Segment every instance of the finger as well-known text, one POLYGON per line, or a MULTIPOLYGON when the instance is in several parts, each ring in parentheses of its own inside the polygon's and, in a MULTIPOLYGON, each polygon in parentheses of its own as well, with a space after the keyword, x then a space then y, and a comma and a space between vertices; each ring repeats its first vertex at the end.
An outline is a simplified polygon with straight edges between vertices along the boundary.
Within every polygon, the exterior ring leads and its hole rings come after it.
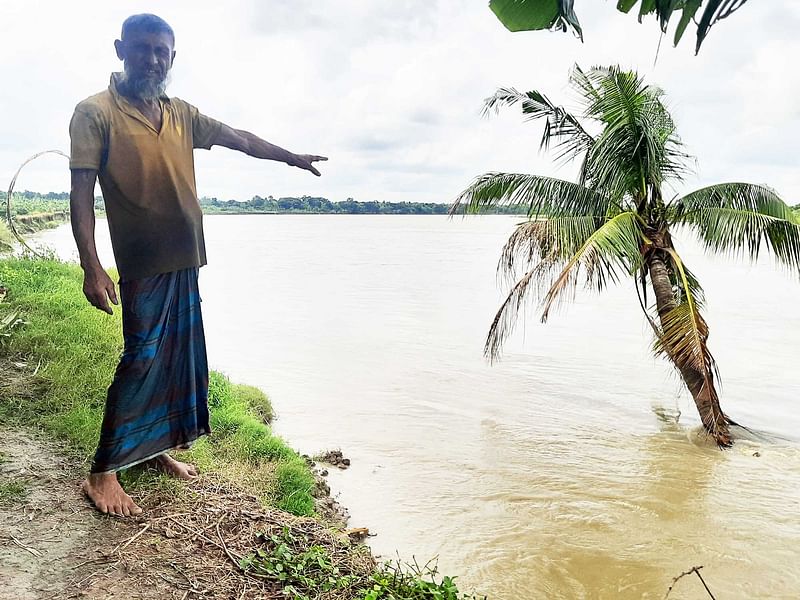
POLYGON ((117 296, 115 287, 114 287, 113 283, 107 287, 108 296, 114 305, 118 305, 119 304, 117 296))
POLYGON ((308 168, 307 166, 307 170, 308 170, 318 177, 322 175, 321 174, 316 168, 309 164, 308 168))
POLYGON ((314 155, 310 157, 310 162, 323 161, 327 161, 329 157, 321 156, 314 155))
POLYGON ((113 314, 111 309, 104 294, 99 296, 92 295, 89 299, 90 303, 96 308, 109 314, 113 314))

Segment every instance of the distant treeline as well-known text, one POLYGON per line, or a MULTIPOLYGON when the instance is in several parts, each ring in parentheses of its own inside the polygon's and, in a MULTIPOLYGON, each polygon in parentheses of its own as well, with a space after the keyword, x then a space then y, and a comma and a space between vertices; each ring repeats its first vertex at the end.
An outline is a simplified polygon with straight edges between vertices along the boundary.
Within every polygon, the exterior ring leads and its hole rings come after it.
MULTIPOLYGON (((224 200, 204 197, 199 200, 204 212, 210 214, 276 213, 303 214, 405 214, 428 215, 446 215, 451 205, 442 203, 396 202, 376 201, 356 201, 351 198, 343 201, 334 202, 326 198, 306 196, 280 198, 255 196, 248 201, 224 200)), ((490 212, 494 214, 526 214, 524 209, 498 207, 490 212)))
MULTIPOLYGON (((200 198, 200 205, 206 214, 393 214, 446 215, 450 205, 442 203, 397 202, 371 201, 361 202, 349 198, 343 201, 333 202, 326 198, 309 196, 276 198, 272 196, 262 197, 257 195, 246 201, 226 200, 204 197, 200 198)), ((56 192, 40 193, 26 190, 22 192, 15 192, 12 201, 12 212, 17 215, 66 211, 69 207, 69 192, 56 192)), ((499 207, 489 212, 493 214, 524 214, 525 210, 505 207, 499 207)), ((103 197, 97 196, 94 208, 100 211, 104 210, 103 197)), ((0 191, 0 207, 4 212, 6 194, 0 191)))
MULTIPOLYGON (((64 212, 69 210, 69 192, 57 192, 39 193, 26 190, 21 192, 14 192, 11 204, 12 214, 17 216, 43 214, 64 212)), ((6 192, 0 192, 0 211, 5 215, 7 194, 6 192)), ((101 213, 104 209, 104 204, 101 196, 96 196, 95 201, 95 209, 101 213)))
MULTIPOLYGON (((362 202, 349 198, 343 201, 333 202, 325 198, 308 196, 279 198, 255 196, 247 201, 226 200, 204 197, 200 199, 200 204, 206 214, 245 214, 256 213, 321 214, 435 214, 440 215, 447 214, 450 205, 441 203, 395 202, 372 201, 362 202)), ((56 192, 40 193, 27 190, 22 192, 15 192, 12 201, 12 212, 16 215, 23 215, 56 212, 69 210, 69 192, 56 192)), ((487 214, 526 214, 525 207, 495 207, 487 214)), ((95 210, 104 211, 103 196, 96 196, 95 201, 95 210)), ((0 210, 5 213, 6 192, 0 192, 0 210)), ((792 207, 800 215, 800 203, 792 207)))

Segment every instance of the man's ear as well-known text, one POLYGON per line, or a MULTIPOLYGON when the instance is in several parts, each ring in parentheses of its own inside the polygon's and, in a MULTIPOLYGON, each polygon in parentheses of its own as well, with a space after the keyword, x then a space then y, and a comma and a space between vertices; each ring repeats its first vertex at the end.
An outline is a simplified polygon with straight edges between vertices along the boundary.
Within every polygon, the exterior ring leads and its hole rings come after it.
POLYGON ((119 60, 125 60, 125 48, 124 41, 120 40, 115 40, 114 43, 116 54, 119 60))
POLYGON ((173 50, 170 63, 170 67, 171 69, 174 64, 174 63, 176 55, 176 51, 173 50))

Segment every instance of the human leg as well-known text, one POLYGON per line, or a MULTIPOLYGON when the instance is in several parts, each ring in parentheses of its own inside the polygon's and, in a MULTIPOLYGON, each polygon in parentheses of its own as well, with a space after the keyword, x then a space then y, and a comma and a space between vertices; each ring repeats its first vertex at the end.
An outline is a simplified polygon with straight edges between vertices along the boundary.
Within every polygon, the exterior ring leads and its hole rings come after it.
POLYGON ((164 454, 167 449, 185 446, 210 431, 207 402, 208 376, 204 337, 197 287, 197 269, 188 269, 138 280, 121 283, 125 348, 107 397, 101 436, 90 476, 83 488, 102 512, 101 505, 133 510, 127 503, 130 499, 120 487, 116 477, 99 477, 147 460, 152 461, 165 472, 183 479, 196 477, 196 469, 164 454))

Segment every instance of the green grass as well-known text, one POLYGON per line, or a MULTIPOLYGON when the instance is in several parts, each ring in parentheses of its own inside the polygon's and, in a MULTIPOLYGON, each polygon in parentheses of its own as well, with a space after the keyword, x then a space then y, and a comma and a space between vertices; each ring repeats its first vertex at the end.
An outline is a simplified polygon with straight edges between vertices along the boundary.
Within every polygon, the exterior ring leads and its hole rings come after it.
POLYGON ((263 422, 268 424, 272 422, 275 416, 270 400, 264 392, 258 388, 253 386, 242 384, 233 384, 233 394, 244 400, 255 413, 263 422))
MULTIPOLYGON (((45 392, 37 399, 9 397, 0 397, 0 421, 12 424, 36 425, 68 441, 88 464, 98 438, 107 387, 111 381, 122 346, 120 310, 110 316, 91 307, 82 294, 82 272, 78 266, 52 260, 0 259, 0 285, 9 289, 2 311, 18 310, 27 324, 14 330, 0 351, 8 355, 27 357, 29 364, 41 364, 37 375, 45 392)), ((215 471, 240 483, 245 482, 268 504, 299 515, 312 515, 315 508, 312 493, 315 481, 304 460, 281 439, 273 434, 268 424, 273 414, 268 398, 256 388, 232 384, 223 374, 211 372, 209 398, 213 436, 199 440, 187 454, 203 471, 215 471)), ((148 484, 148 475, 133 473, 126 475, 126 482, 136 485, 148 484)))
POLYGON ((8 228, 5 222, 0 221, 0 254, 4 253, 9 252, 13 249, 13 245, 15 240, 11 232, 8 228))
POLYGON ((5 505, 14 504, 22 501, 26 498, 28 491, 24 483, 16 480, 0 480, 0 505, 5 505))

